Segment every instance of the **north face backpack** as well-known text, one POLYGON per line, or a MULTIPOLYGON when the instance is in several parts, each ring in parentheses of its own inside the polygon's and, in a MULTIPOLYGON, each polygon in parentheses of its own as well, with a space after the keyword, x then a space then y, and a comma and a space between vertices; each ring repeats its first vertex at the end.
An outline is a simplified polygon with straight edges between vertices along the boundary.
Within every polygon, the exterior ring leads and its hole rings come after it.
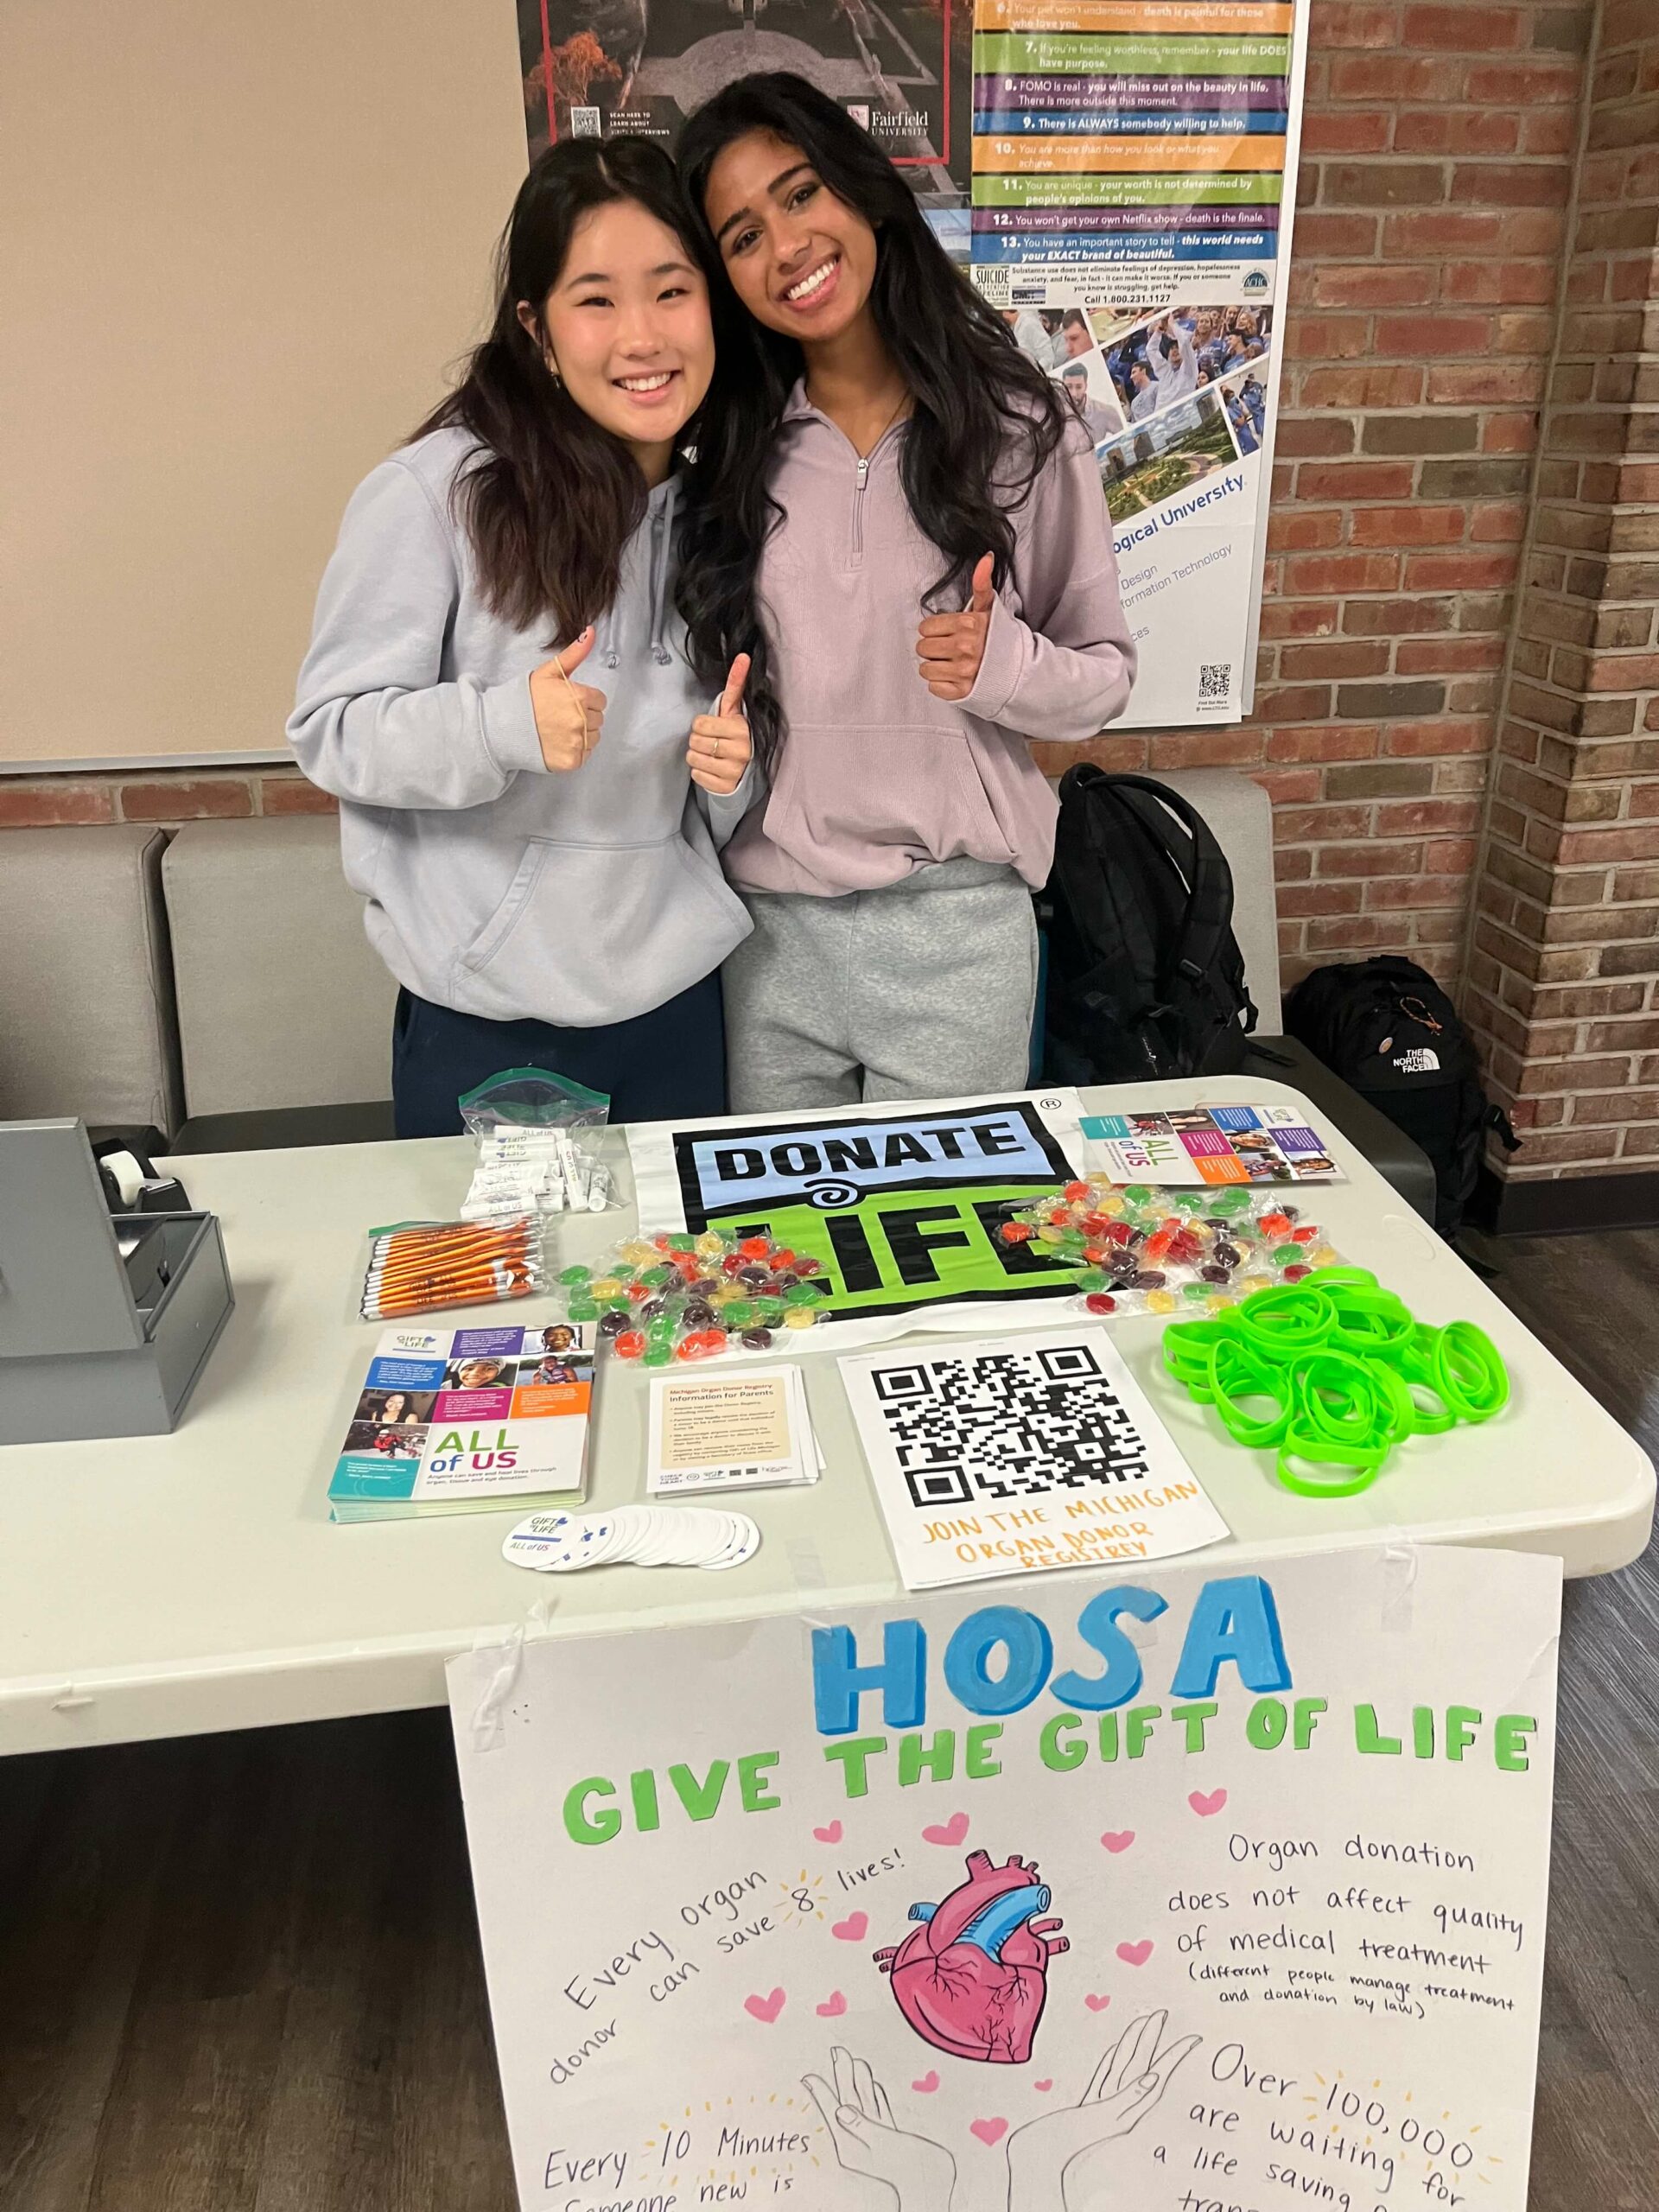
POLYGON ((1355 963, 1331 965, 1313 971, 1293 991, 1284 1007, 1287 1031, 1420 1146, 1433 1166, 1436 1180, 1436 1229, 1448 1239, 1455 1236, 1475 1186, 1488 1131, 1495 1132, 1511 1152, 1520 1145, 1506 1116, 1485 1095, 1472 1042, 1449 998, 1424 969, 1402 957, 1382 956, 1355 963))
POLYGON ((1257 1014, 1246 989, 1243 957, 1232 931, 1233 885, 1226 857, 1199 812, 1177 793, 1143 776, 1109 773, 1082 763, 1063 776, 1054 864, 1046 894, 1050 906, 1045 1076, 1055 1083, 1103 1083, 1233 1072, 1241 1066, 1257 1014))

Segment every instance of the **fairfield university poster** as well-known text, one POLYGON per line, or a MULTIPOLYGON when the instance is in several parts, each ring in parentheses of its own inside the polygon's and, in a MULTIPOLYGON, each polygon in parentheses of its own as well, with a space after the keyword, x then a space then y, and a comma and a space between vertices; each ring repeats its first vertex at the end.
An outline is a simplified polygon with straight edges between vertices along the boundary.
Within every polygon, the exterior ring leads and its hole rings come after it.
POLYGON ((1304 2205, 1381 2212, 1408 2205, 1525 2212, 1551 1814, 1560 1562, 1535 1556, 1398 1546, 1232 1570, 1225 1560, 1141 1567, 1129 1580, 1076 1573, 843 1610, 805 1592, 789 1617, 592 1638, 549 1637, 455 1659, 448 1679, 493 2018, 521 2205, 566 2212, 674 2212, 701 2205, 787 2206, 798 2212, 1236 2212, 1304 2205))

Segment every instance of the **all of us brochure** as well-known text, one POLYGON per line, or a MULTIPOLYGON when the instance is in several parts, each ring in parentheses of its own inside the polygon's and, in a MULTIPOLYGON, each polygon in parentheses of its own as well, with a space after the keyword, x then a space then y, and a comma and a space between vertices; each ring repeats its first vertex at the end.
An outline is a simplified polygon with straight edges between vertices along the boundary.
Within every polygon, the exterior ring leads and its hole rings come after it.
POLYGON ((593 1377, 594 1351, 584 1328, 563 1321, 451 1330, 403 1327, 382 1334, 354 1409, 328 1489, 332 1516, 337 1522, 453 1513, 582 1497, 593 1377))

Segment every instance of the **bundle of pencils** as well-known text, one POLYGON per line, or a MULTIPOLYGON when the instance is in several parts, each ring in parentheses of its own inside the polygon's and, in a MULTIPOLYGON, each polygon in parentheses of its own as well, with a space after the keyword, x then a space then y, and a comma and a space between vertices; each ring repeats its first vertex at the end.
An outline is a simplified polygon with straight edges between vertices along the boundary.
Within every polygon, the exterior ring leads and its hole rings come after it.
POLYGON ((366 1319, 399 1319, 435 1309, 503 1302, 544 1290, 547 1281, 539 1223, 526 1217, 487 1224, 412 1224, 374 1232, 360 1310, 366 1319))

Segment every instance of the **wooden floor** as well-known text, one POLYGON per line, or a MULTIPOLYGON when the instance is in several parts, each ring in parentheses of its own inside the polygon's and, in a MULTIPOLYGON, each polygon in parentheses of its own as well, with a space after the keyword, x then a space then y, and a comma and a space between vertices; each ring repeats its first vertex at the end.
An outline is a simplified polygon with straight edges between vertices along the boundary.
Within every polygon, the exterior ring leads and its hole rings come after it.
MULTIPOLYGON (((437 1713, 0 1762, 0 2206, 6 2212, 511 2212, 513 2204, 447 1720, 437 1713)), ((1653 1550, 1631 1571, 1567 1588, 1551 1924, 1531 2203, 1535 2212, 1656 2212, 1659 2192, 1659 1565, 1653 1550)), ((1659 1454, 1659 1230, 1598 1239, 1530 1240, 1484 1248, 1503 1268, 1498 1291, 1653 1454, 1659 1454)))

